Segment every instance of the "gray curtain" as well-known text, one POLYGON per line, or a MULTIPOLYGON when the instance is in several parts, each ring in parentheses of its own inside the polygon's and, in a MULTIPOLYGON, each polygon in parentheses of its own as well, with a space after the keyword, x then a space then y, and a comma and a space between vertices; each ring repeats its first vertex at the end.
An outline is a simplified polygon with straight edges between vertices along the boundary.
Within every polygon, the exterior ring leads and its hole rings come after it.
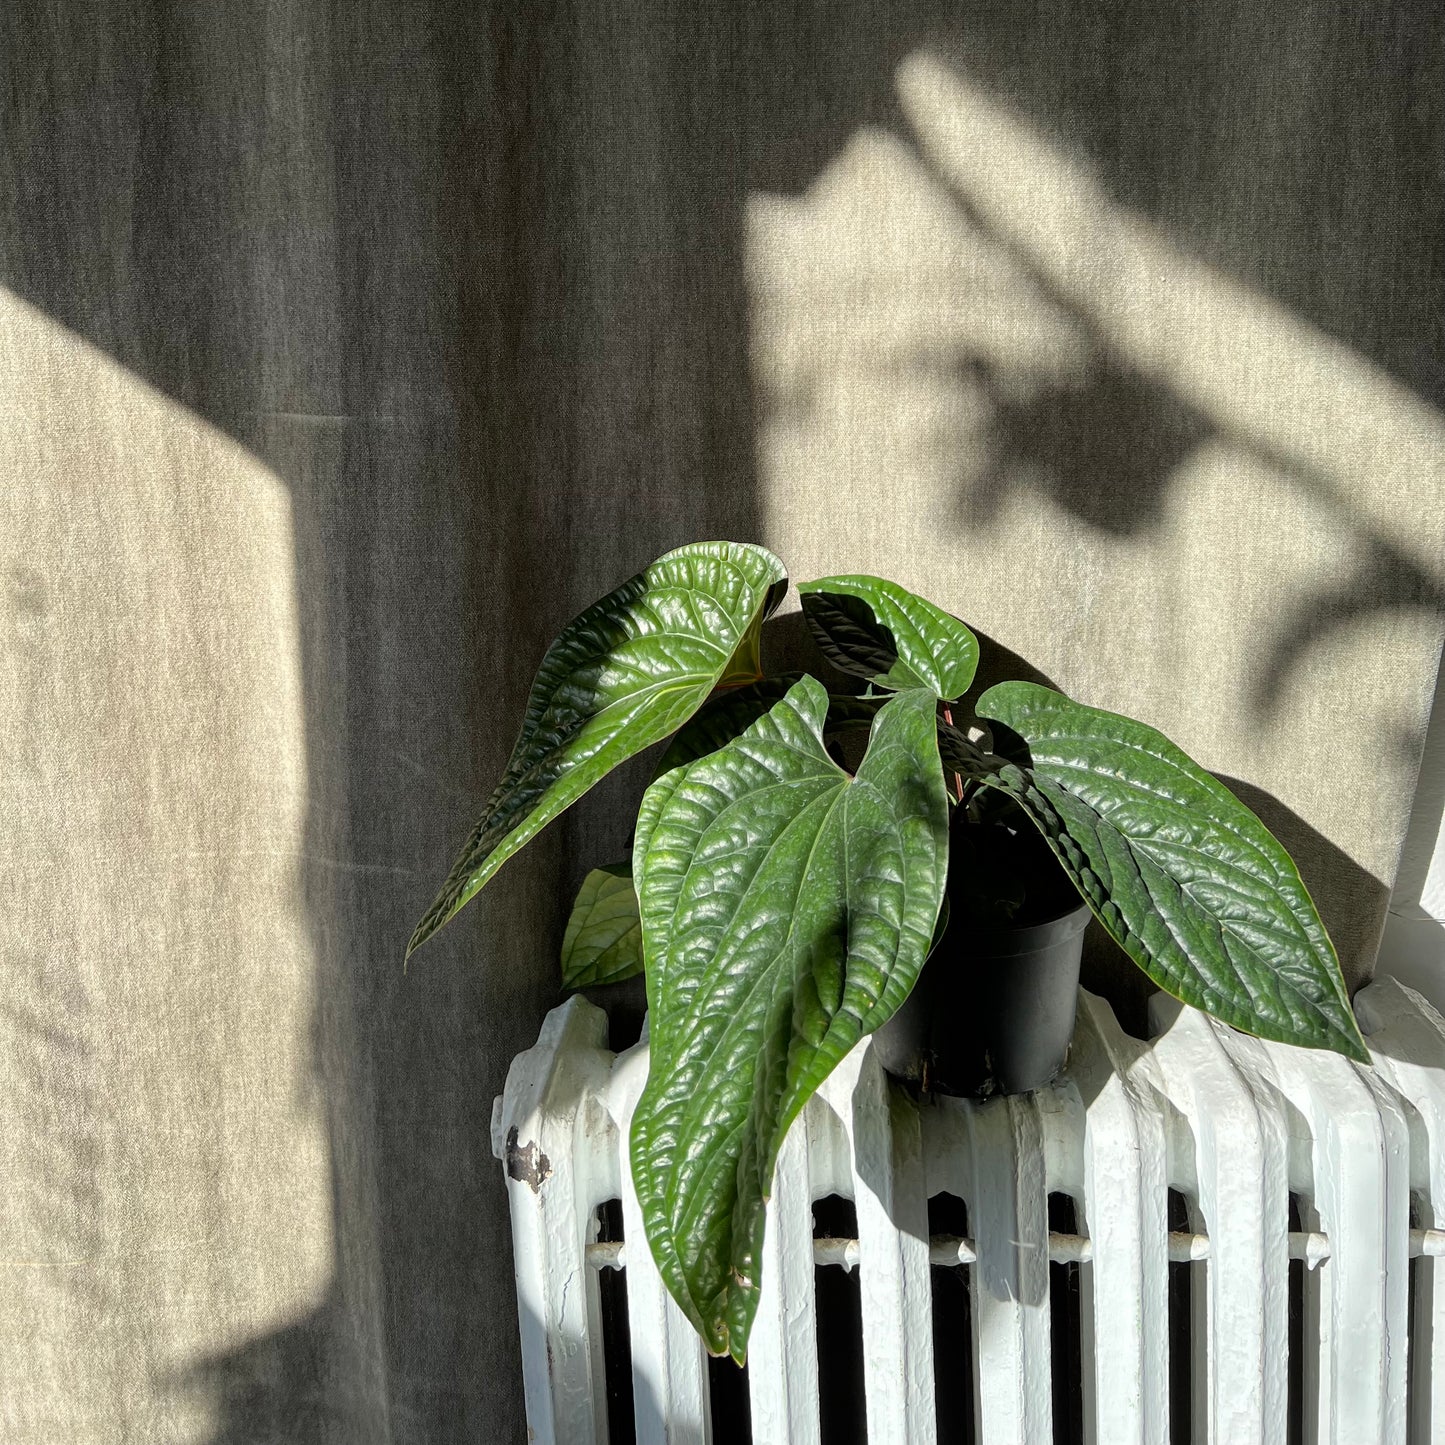
POLYGON ((1033 669, 1088 700, 1147 716, 1233 780, 1298 851, 1355 980, 1367 974, 1408 810, 1441 640, 1442 19, 1434 3, 812 4, 308 4, 18 3, 0 13, 0 619, 0 1180, 0 1436, 16 1445, 464 1442, 524 1438, 504 1191, 488 1145, 490 1102, 557 995, 555 956, 567 902, 586 865, 621 848, 640 775, 625 773, 549 831, 403 974, 401 949, 502 766, 540 652, 568 616, 663 550, 696 537, 760 539, 804 574, 888 570, 981 626, 993 666, 1033 669))

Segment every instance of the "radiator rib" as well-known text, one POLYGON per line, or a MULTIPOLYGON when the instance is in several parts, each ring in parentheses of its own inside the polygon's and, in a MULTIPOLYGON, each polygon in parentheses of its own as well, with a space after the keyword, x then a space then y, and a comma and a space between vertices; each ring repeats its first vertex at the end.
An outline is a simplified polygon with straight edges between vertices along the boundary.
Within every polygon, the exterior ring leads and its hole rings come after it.
MULTIPOLYGON (((935 1445, 934 1370, 971 1369, 977 1441, 1045 1445, 1076 1415, 1054 1400, 1049 1265, 1066 1266, 1079 1285, 1083 1439, 1093 1445, 1163 1445, 1170 1437, 1170 1271, 1186 1268, 1193 1280, 1188 1333, 1191 1440, 1264 1445, 1445 1445, 1445 1025, 1427 1004, 1393 980, 1378 980, 1355 1000, 1376 1067, 1242 1037, 1161 996, 1147 1043, 1125 1034, 1105 1002, 1084 992, 1067 1072, 1050 1090, 982 1104, 944 1098, 917 1105, 888 1081, 866 1043, 838 1068, 786 1140, 775 1179, 748 1379, 752 1439, 760 1445, 821 1445, 815 1269, 858 1270, 862 1299, 866 1438, 873 1445, 935 1445), (934 1359, 932 1269, 966 1271, 972 1332, 934 1359), (857 1236, 813 1238, 812 1203, 833 1194, 854 1201, 857 1236), (929 1234, 929 1199, 946 1193, 966 1201, 966 1233, 929 1234), (1304 1315, 1295 1325, 1298 1420, 1291 1421, 1290 1261, 1301 1261, 1304 1315), (1172 1190, 1187 1202, 1188 1226, 1170 1229, 1166 1201, 1172 1190), (1049 1197, 1070 1197, 1076 1224, 1063 1212, 1049 1229, 1049 1197)), ((599 1306, 598 1271, 624 1270, 636 1439, 640 1445, 711 1445, 708 1362, 699 1340, 663 1287, 646 1246, 624 1158, 627 1130, 647 1072, 645 1044, 614 1057, 605 1047, 606 1018, 576 998, 549 1014, 536 1047, 516 1059, 494 1114, 493 1147, 507 1169, 529 1428, 541 1445, 607 1445, 606 1361, 599 1306), (598 1239, 598 1208, 620 1198, 625 1240, 598 1239)))

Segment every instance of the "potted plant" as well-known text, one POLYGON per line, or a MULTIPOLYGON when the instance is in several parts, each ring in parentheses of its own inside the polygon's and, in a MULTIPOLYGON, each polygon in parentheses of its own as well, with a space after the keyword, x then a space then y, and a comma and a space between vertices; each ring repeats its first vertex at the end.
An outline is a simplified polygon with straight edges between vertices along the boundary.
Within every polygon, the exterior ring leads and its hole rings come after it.
POLYGON ((1159 987, 1241 1030, 1367 1061, 1333 949, 1289 855, 1234 796, 1154 729, 1021 680, 994 685, 973 703, 988 732, 956 726, 952 709, 972 685, 979 645, 963 623, 893 582, 862 576, 829 577, 799 587, 809 628, 827 660, 867 686, 863 695, 832 694, 811 674, 764 675, 760 630, 789 585, 779 559, 756 545, 712 541, 672 551, 570 622, 544 656, 508 767, 437 898, 412 935, 408 956, 461 908, 515 851, 620 762, 670 738, 637 814, 631 862, 589 874, 567 930, 565 975, 572 985, 646 971, 651 1072, 634 1119, 629 1157, 652 1252, 669 1289, 713 1353, 743 1359, 757 1303, 765 1200, 784 1133, 818 1085, 860 1039, 888 1023, 911 993, 939 929, 953 840, 955 931, 990 904, 1025 906, 997 845, 1038 834, 1062 875, 1121 947, 1159 987))
POLYGON ((1084 930, 1093 913, 1019 806, 1001 792, 979 788, 969 806, 952 808, 947 880, 939 927, 918 982, 898 1011, 876 1031, 876 1048, 887 1071, 927 1095, 934 1092, 979 1096, 1025 1093, 1049 1084, 1063 1066, 1073 1034, 1084 930))

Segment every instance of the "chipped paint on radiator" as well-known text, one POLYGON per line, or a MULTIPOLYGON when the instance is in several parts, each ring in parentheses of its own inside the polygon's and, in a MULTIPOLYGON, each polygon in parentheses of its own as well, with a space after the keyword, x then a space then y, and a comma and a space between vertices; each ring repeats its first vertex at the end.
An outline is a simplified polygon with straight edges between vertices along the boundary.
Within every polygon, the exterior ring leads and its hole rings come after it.
MULTIPOLYGON (((787 1137, 775 1178, 749 1372, 753 1440, 759 1445, 820 1445, 814 1266, 859 1268, 869 1445, 935 1445, 931 1265, 968 1269, 977 1439, 1042 1445, 1055 1437, 1048 1264, 1068 1261, 1080 1268, 1084 1438, 1096 1445, 1152 1445, 1169 1440, 1169 1263, 1187 1261, 1204 1274, 1189 1333, 1197 1438, 1240 1445, 1289 1437, 1289 1262, 1307 1264, 1302 1439, 1334 1445, 1445 1445, 1445 1023, 1395 980, 1380 979, 1355 1000, 1377 1067, 1243 1037, 1161 996, 1148 1043, 1125 1035, 1105 1002, 1083 992, 1068 1070, 1049 1090, 981 1105, 948 1098, 917 1106, 887 1080, 866 1041, 840 1065, 787 1137), (858 1238, 813 1240, 812 1201, 835 1193, 855 1201, 858 1238), (944 1192, 966 1201, 972 1238, 928 1237, 928 1200, 944 1192), (1074 1199, 1078 1233, 1050 1232, 1049 1195, 1074 1199), (1190 1201, 1191 1230, 1170 1233, 1165 1203, 1171 1189, 1190 1201), (1308 1227, 1290 1229, 1291 1194, 1309 1209, 1308 1227)), ((607 1445, 598 1270, 625 1267, 638 1445, 710 1445, 708 1371, 702 1345, 665 1290, 642 1240, 640 1211, 625 1165, 625 1139, 648 1069, 645 1043, 614 1057, 601 1011, 576 997, 549 1014, 536 1047, 516 1058, 493 1116, 493 1149, 507 1169, 528 1416, 532 1438, 549 1445, 607 1445), (620 1198, 626 1244, 598 1243, 598 1207, 620 1198)))

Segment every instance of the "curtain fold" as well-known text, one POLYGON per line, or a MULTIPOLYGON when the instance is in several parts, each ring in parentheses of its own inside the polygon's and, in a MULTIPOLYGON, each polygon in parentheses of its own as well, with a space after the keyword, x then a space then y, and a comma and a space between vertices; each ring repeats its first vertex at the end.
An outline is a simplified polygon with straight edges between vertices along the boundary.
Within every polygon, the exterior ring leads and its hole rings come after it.
MULTIPOLYGON (((1018 660, 1094 702, 1149 716, 1234 779, 1299 854, 1356 979, 1366 975, 1405 822, 1440 650, 1441 541, 1442 21, 1434 6, 1167 4, 666 5, 658 0, 187 7, 131 1, 8 6, 0 20, 0 935, 0 1436, 12 1444, 431 1445, 524 1438, 505 1194, 487 1137, 492 1097, 558 995, 556 952, 569 899, 587 866, 624 846, 641 773, 610 781, 530 847, 403 973, 402 948, 501 770, 541 651, 570 615, 672 545, 718 535, 763 541, 804 574, 891 571, 983 628, 995 666, 1018 660), (1347 489, 1346 522, 1299 481, 1300 454, 1347 489), (1219 326, 1219 296, 1281 336, 1219 326), (1242 375, 1234 413, 1194 380, 1242 375)), ((769 641, 786 656, 799 630, 784 618, 769 641)))

